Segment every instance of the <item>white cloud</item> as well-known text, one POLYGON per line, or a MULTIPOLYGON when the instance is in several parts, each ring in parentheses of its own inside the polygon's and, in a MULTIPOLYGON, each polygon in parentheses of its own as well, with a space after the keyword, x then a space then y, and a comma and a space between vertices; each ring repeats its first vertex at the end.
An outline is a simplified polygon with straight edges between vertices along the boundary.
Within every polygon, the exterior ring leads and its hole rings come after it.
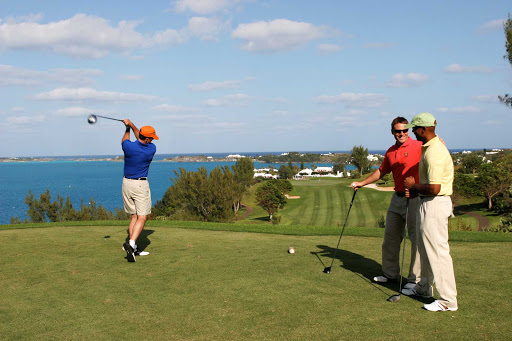
POLYGON ((459 64, 450 64, 450 65, 444 68, 444 72, 451 73, 489 73, 494 71, 492 69, 485 66, 463 66, 459 64))
POLYGON ((497 103, 499 102, 498 97, 497 95, 478 95, 476 96, 471 96, 471 99, 479 102, 490 103, 497 103))
POLYGON ((483 121, 482 124, 485 125, 502 125, 503 123, 504 122, 493 120, 486 120, 488 121, 483 121))
POLYGON ((390 43, 378 42, 374 42, 372 43, 368 43, 363 45, 364 48, 383 49, 392 48, 396 46, 396 43, 390 43))
POLYGON ((104 91, 98 91, 92 88, 57 88, 51 91, 38 94, 33 97, 37 100, 60 101, 75 101, 79 102, 84 101, 113 102, 144 102, 159 99, 157 96, 153 96, 141 94, 104 91))
POLYGON ((241 128, 247 125, 247 123, 243 122, 217 122, 219 123, 215 123, 214 126, 216 128, 227 130, 236 130, 241 128))
POLYGON ((58 109, 55 113, 56 116, 69 117, 77 117, 84 116, 94 113, 94 114, 103 115, 107 115, 111 113, 110 111, 97 109, 93 109, 82 107, 68 107, 66 108, 58 109))
POLYGON ((314 103, 327 104, 333 104, 340 103, 344 104, 348 107, 364 107, 368 108, 373 107, 379 107, 385 104, 389 101, 388 97, 382 94, 368 93, 342 93, 337 95, 323 95, 317 96, 312 99, 314 103))
POLYGON ((154 106, 153 109, 160 112, 177 113, 188 113, 197 111, 196 109, 188 107, 174 105, 166 104, 162 104, 160 105, 154 106))
POLYGON ((10 65, 6 65, 0 64, 0 86, 33 86, 46 85, 50 82, 67 84, 68 85, 81 86, 90 84, 94 82, 93 77, 99 76, 103 74, 102 70, 94 69, 53 69, 46 71, 39 71, 15 67, 10 65))
POLYGON ((36 115, 34 116, 15 116, 7 117, 3 125, 8 126, 30 125, 34 125, 42 122, 45 121, 46 117, 45 115, 36 115))
POLYGON ((497 19, 490 21, 479 26, 477 30, 477 31, 481 33, 488 32, 499 31, 503 30, 503 25, 505 21, 504 19, 497 19))
POLYGON ((119 76, 119 79, 125 81, 136 81, 141 80, 145 77, 141 75, 125 74, 124 74, 119 76))
POLYGON ((177 0, 174 4, 174 10, 179 13, 189 11, 203 15, 208 14, 214 13, 228 8, 233 6, 242 1, 243 0, 177 0))
POLYGON ((480 113, 481 109, 478 108, 473 106, 465 106, 463 107, 451 107, 453 108, 444 107, 436 108, 437 112, 448 113, 480 113))
POLYGON ((212 124, 213 120, 212 118, 205 115, 164 115, 162 116, 155 117, 156 120, 162 121, 171 122, 173 127, 188 128, 196 128, 199 126, 212 124))
POLYGON ((261 21, 248 24, 240 24, 232 33, 232 38, 240 39, 244 41, 240 49, 252 52, 271 52, 286 51, 297 47, 310 41, 322 38, 327 35, 329 30, 326 26, 315 26, 309 23, 292 21, 285 19, 278 19, 269 22, 261 21))
POLYGON ((419 86, 428 81, 430 78, 429 76, 419 73, 406 73, 408 74, 401 73, 397 73, 391 77, 390 82, 385 86, 391 87, 406 88, 419 86))
POLYGON ((249 100, 252 99, 248 95, 238 93, 240 94, 232 94, 224 96, 220 99, 209 99, 205 101, 203 101, 203 104, 210 107, 216 107, 234 105, 243 106, 247 105, 249 100))
POLYGON ((240 80, 227 80, 225 81, 217 82, 211 81, 207 81, 203 83, 199 84, 193 84, 189 85, 189 89, 195 92, 202 92, 220 89, 236 89, 240 88, 241 84, 244 81, 240 80))
POLYGON ((189 19, 188 27, 188 31, 191 36, 198 37, 202 40, 216 40, 217 35, 221 32, 225 25, 224 23, 219 20, 215 18, 197 17, 193 17, 189 19))
POLYGON ((160 45, 164 46, 181 43, 186 39, 183 33, 172 29, 156 32, 153 36, 140 34, 136 29, 140 22, 132 21, 121 21, 115 26, 111 25, 109 21, 103 18, 91 15, 77 14, 71 18, 59 21, 42 24, 32 21, 7 20, 0 25, 0 49, 5 50, 33 50, 47 51, 79 58, 100 58, 112 53, 128 53, 136 49, 145 49, 160 45))
POLYGON ((341 51, 343 48, 340 46, 336 44, 319 44, 317 47, 318 50, 323 53, 333 53, 341 51))

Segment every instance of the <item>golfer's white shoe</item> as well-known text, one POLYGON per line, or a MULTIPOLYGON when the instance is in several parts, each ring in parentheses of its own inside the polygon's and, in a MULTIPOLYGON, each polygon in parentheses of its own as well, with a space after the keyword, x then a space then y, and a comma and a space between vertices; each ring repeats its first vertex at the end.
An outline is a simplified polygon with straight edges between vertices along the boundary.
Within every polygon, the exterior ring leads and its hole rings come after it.
POLYGON ((146 256, 150 254, 149 252, 145 251, 140 251, 136 250, 135 252, 135 256, 146 256))
POLYGON ((409 296, 417 296, 427 298, 432 298, 433 296, 433 290, 432 286, 428 292, 429 293, 423 294, 418 292, 413 288, 409 289, 405 288, 401 291, 404 295, 409 296))
POLYGON ((404 289, 413 289, 415 287, 416 283, 412 282, 408 282, 408 283, 404 285, 404 289))
POLYGON ((429 304, 426 304, 422 307, 426 310, 435 312, 438 311, 444 312, 447 311, 455 311, 458 309, 457 307, 453 308, 446 307, 437 300, 435 300, 435 301, 429 304))
POLYGON ((390 280, 387 277, 383 276, 375 276, 373 279, 374 282, 381 283, 386 283, 390 280))

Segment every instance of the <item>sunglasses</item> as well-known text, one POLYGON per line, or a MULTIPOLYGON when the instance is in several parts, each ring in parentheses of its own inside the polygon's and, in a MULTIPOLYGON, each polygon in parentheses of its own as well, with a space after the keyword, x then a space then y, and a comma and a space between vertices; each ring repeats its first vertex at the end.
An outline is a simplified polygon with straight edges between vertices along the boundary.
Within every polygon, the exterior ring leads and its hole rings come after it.
POLYGON ((403 134, 408 133, 409 129, 405 129, 401 130, 397 129, 395 129, 392 131, 396 134, 403 133, 405 133, 403 134))

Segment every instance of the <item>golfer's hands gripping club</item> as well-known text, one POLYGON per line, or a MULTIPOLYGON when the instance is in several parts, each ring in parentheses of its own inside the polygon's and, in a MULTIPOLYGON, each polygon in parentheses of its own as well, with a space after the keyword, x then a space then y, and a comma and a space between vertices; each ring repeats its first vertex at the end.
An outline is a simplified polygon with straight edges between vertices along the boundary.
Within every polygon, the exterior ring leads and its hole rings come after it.
POLYGON ((356 191, 360 188, 364 186, 363 182, 353 182, 352 181, 351 186, 354 190, 355 191, 356 191))
POLYGON ((411 196, 411 190, 413 187, 415 183, 415 181, 414 177, 410 176, 406 178, 405 178, 404 182, 405 190, 405 196, 408 198, 412 197, 411 196))

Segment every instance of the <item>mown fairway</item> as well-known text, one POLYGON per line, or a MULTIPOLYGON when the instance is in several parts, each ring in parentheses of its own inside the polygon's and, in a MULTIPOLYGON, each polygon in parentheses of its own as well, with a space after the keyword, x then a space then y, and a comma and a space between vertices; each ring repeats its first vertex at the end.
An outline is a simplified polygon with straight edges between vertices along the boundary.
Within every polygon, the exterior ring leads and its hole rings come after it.
MULTIPOLYGON (((300 196, 300 199, 288 199, 285 208, 277 213, 282 216, 281 224, 290 225, 325 226, 332 226, 343 225, 353 194, 350 184, 353 180, 347 179, 324 179, 297 180, 291 181, 294 188, 290 196, 300 196)), ((357 194, 346 226, 378 227, 378 220, 386 215, 392 192, 385 192, 372 189, 362 188, 357 194)), ((260 221, 267 220, 268 214, 256 206, 253 198, 247 202, 254 210, 249 221, 260 221)))
POLYGON ((458 287, 460 311, 447 313, 430 313, 421 309, 423 301, 403 296, 398 303, 390 303, 385 300, 397 291, 396 283, 384 286, 372 284, 368 279, 380 272, 380 246, 383 238, 344 236, 331 274, 323 274, 322 269, 330 262, 338 236, 294 236, 181 229, 151 222, 139 244, 149 244, 150 256, 139 257, 136 263, 126 263, 121 246, 127 234, 123 226, 56 227, 0 230, 0 243, 6 247, 1 259, 0 284, 2 291, 0 303, 0 339, 76 340, 91 339, 97 340, 133 338, 139 340, 238 340, 242 339, 269 340, 410 339, 412 334, 418 339, 479 339, 508 340, 512 331, 508 318, 512 313, 509 290, 512 285, 511 271, 512 241, 491 243, 451 242, 458 287), (296 255, 286 254, 289 246, 295 246, 296 255))

